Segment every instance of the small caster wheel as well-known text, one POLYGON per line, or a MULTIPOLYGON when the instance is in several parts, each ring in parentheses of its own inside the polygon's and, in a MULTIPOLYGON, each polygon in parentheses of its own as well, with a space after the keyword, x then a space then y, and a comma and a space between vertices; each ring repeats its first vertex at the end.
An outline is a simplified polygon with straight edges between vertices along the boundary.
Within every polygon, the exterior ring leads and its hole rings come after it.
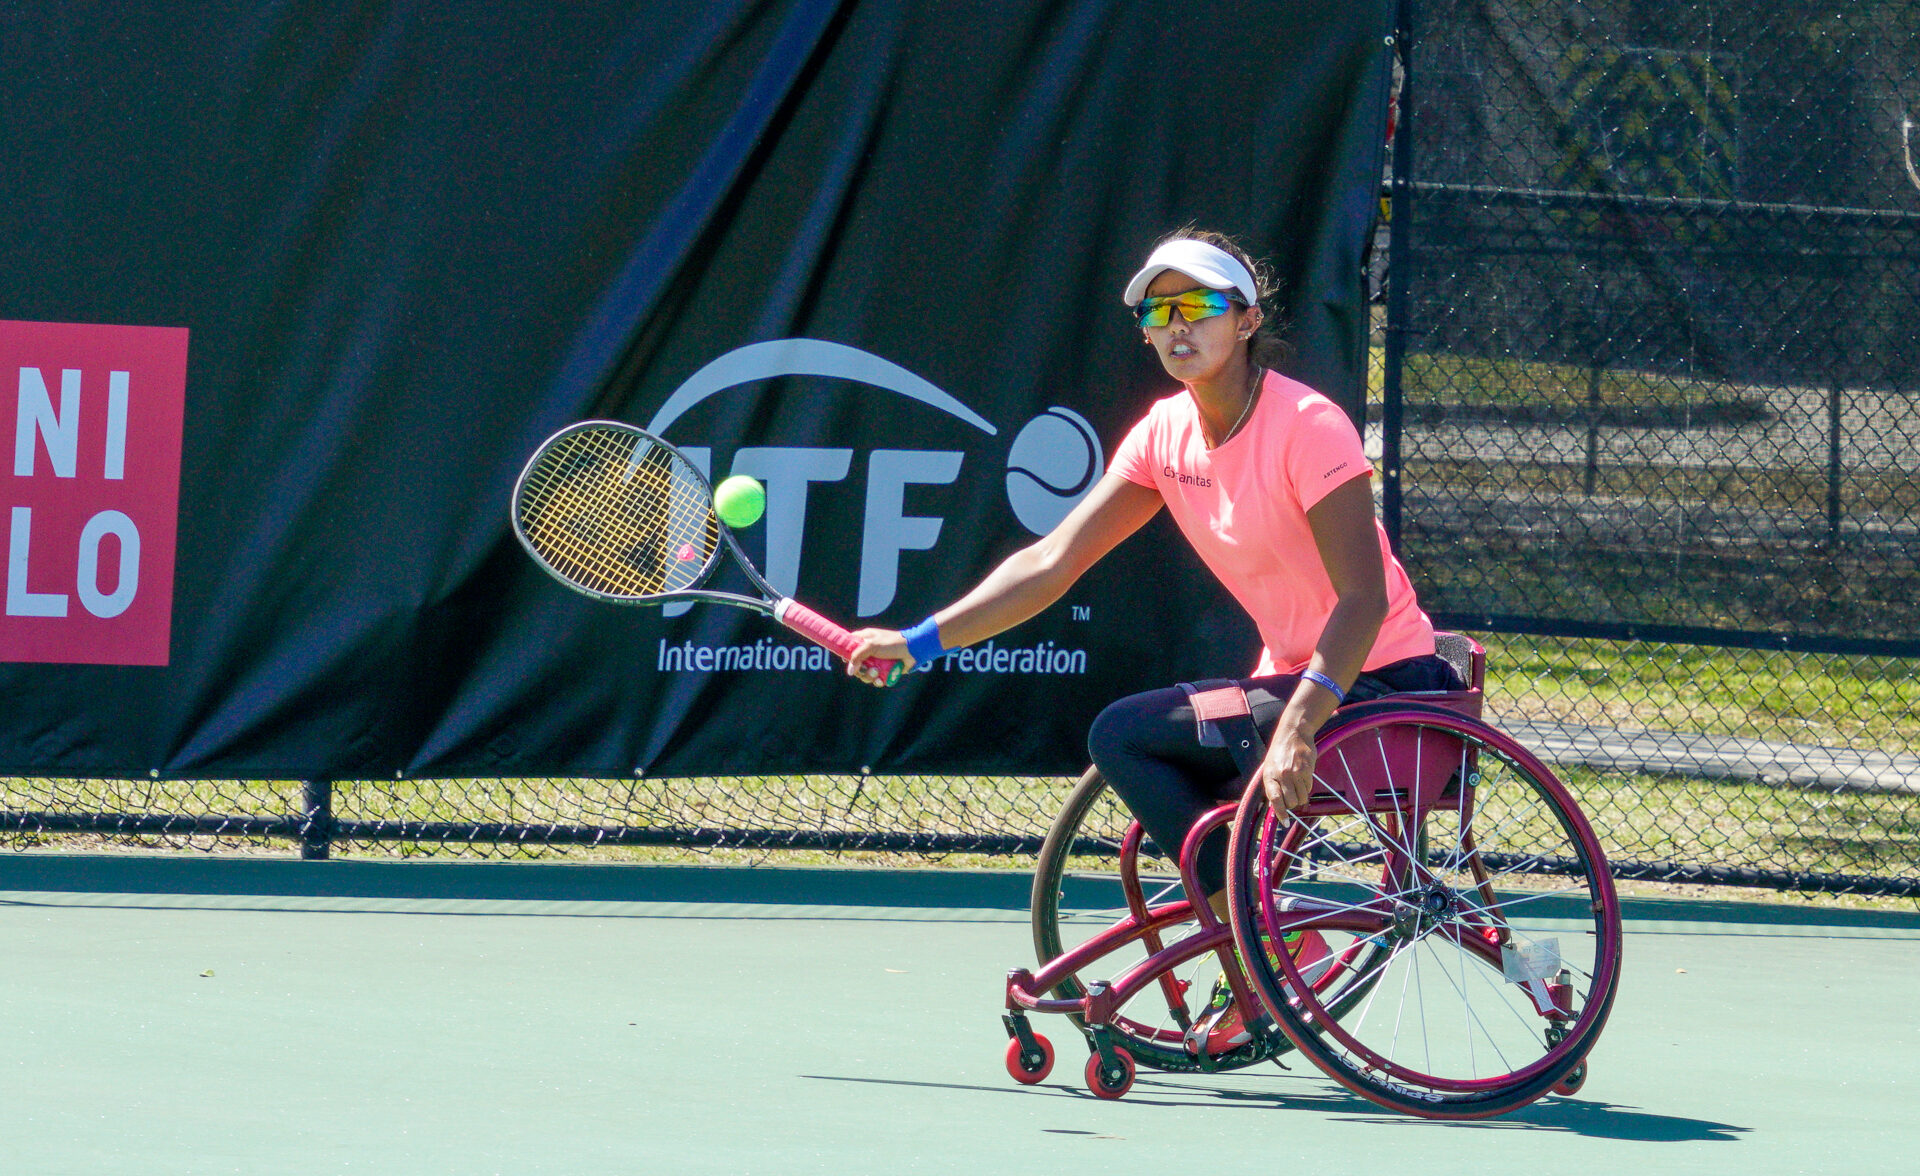
POLYGON ((1054 1050, 1048 1039, 1036 1033, 1033 1037, 1038 1047, 1037 1051, 1025 1052, 1018 1037, 1010 1040, 1005 1056, 1006 1069, 1013 1079, 1022 1084, 1031 1085, 1043 1081, 1051 1071, 1054 1061, 1054 1050))
POLYGON ((1583 1060, 1551 1088, 1554 1093, 1565 1096, 1573 1096, 1583 1087, 1588 1075, 1587 1063, 1583 1060))
POLYGON ((1098 1097, 1111 1100, 1120 1098, 1129 1091, 1136 1077, 1136 1064, 1130 1053, 1123 1048, 1115 1047, 1113 1052, 1116 1060, 1112 1066, 1103 1066, 1101 1056, 1097 1051, 1090 1056, 1085 1069, 1085 1077, 1090 1091, 1098 1097))

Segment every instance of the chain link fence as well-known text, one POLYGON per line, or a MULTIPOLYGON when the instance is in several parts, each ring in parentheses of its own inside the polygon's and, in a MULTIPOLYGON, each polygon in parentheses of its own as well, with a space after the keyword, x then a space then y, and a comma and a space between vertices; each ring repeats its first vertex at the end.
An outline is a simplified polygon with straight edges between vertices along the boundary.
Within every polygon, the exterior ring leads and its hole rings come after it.
POLYGON ((1033 854, 1075 781, 1065 778, 804 775, 739 778, 611 779, 501 778, 318 782, 287 781, 0 778, 0 844, 15 849, 106 848, 200 850, 205 852, 409 855, 439 853, 494 857, 583 855, 607 858, 658 857, 664 847, 761 859, 775 852, 857 853, 919 859, 1033 854))
MULTIPOLYGON (((1488 645, 1489 718, 1544 755, 1575 789, 1623 877, 1920 896, 1920 344, 1920 195, 1907 114, 1920 106, 1920 0, 1735 5, 1728 0, 1415 0, 1404 19, 1402 88, 1376 278, 1377 371, 1367 435, 1379 456, 1381 507, 1430 613, 1488 645)), ((14 848, 134 846, 230 852, 634 856, 674 848, 749 857, 812 851, 997 859, 1034 852, 1071 780, 808 776, 743 779, 363 781, 0 780, 0 843, 14 848)))
POLYGON ((1713 643, 1913 657, 1920 649, 1920 485, 1915 476, 1920 358, 1920 186, 1909 169, 1905 98, 1920 99, 1912 3, 1772 4, 1761 15, 1725 2, 1536 4, 1510 0, 1433 0, 1423 4, 1404 206, 1411 219, 1388 330, 1406 344, 1387 374, 1388 506, 1408 554, 1423 564, 1429 610, 1486 626, 1629 637, 1654 634, 1713 643))
POLYGON ((1911 893, 1920 868, 1920 461, 1920 330, 1920 175, 1912 166, 1909 111, 1920 103, 1920 5, 1908 0, 1738 5, 1721 0, 1418 0, 1393 173, 1380 398, 1383 512, 1428 608, 1443 625, 1488 633, 1491 715, 1565 771, 1630 871, 1666 878, 1721 878, 1911 893))

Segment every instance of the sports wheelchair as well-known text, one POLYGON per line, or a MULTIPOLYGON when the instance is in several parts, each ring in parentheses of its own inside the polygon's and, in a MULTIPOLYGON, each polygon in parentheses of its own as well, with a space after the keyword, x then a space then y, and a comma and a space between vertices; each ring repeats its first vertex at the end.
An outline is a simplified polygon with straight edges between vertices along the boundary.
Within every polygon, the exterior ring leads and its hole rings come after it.
MULTIPOLYGON (((1481 1118, 1509 1112, 1547 1094, 1577 1092, 1614 999, 1622 957, 1619 906, 1602 850, 1568 790, 1525 748, 1480 720, 1485 652, 1467 636, 1441 633, 1438 649, 1470 685, 1467 691, 1400 695, 1342 707, 1318 734, 1314 787, 1306 805, 1275 813, 1256 780, 1191 828, 1172 868, 1149 851, 1142 831, 1092 768, 1083 776, 1050 829, 1036 865, 1031 912, 1038 969, 1013 969, 1006 984, 1007 1070, 1021 1084, 1042 1082, 1053 1068, 1054 1046, 1030 1024, 1030 1012, 1065 1014, 1091 1047, 1083 1075, 1092 1094, 1111 1100, 1130 1090, 1139 1066, 1174 1072, 1219 1072, 1275 1060, 1295 1049, 1345 1088, 1392 1110, 1429 1118, 1481 1118), (1222 985, 1244 1009, 1252 1040, 1218 1055, 1193 1042, 1198 1007, 1222 985), (1204 837, 1228 826, 1228 922, 1198 894, 1191 862, 1204 837)), ((1266 751, 1237 685, 1191 692, 1199 719, 1216 723, 1246 775, 1266 751)))

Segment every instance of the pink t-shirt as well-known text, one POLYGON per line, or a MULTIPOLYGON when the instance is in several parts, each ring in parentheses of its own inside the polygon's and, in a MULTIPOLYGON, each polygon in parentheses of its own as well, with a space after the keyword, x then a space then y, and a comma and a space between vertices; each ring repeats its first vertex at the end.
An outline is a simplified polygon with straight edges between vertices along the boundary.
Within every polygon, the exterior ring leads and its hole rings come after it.
MULTIPOLYGON (((1340 407, 1305 385, 1269 370, 1251 417, 1241 431, 1217 449, 1208 451, 1194 400, 1186 390, 1156 402, 1114 453, 1109 469, 1130 481, 1159 490, 1174 520, 1207 565, 1254 620, 1265 645, 1253 676, 1298 672, 1307 666, 1336 599, 1305 512, 1340 484, 1372 472, 1356 430, 1340 407)), ((1432 623, 1418 605, 1407 575, 1391 551, 1385 529, 1374 521, 1385 572, 1389 610, 1363 668, 1370 670, 1407 658, 1435 653, 1432 623)))

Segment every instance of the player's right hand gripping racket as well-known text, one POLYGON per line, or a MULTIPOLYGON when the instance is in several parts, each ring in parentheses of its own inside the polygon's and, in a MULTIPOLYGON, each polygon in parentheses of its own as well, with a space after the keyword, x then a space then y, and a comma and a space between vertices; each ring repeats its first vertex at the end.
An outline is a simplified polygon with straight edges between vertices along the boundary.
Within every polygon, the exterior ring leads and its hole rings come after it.
MULTIPOLYGON (((629 424, 588 420, 562 429, 539 447, 516 482, 511 502, 514 533, 537 564, 567 586, 595 599, 627 604, 655 605, 674 600, 714 601, 761 612, 846 659, 858 645, 847 630, 770 587, 716 515, 708 479, 672 445, 629 424), (749 596, 701 588, 725 552, 737 565, 760 595, 749 596)), ((867 667, 887 685, 896 681, 902 668, 898 661, 870 659, 867 667)))

